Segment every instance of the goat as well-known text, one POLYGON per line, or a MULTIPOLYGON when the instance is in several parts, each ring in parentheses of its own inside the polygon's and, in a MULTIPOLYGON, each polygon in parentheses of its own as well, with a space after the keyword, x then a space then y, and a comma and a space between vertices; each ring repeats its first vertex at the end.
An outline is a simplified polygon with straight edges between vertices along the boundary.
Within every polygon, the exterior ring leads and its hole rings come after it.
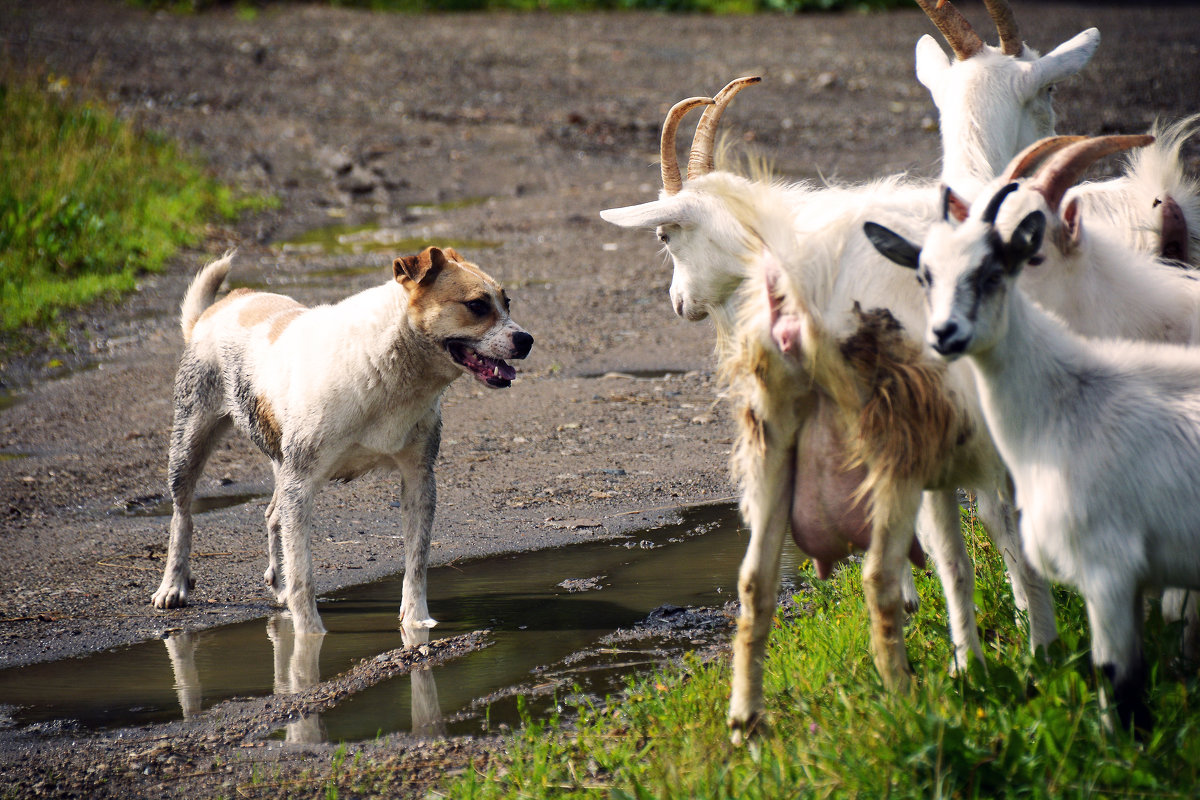
MULTIPOLYGON (((683 191, 674 154, 675 115, 700 103, 690 99, 675 106, 664 125, 663 150, 664 194, 658 203, 601 212, 604 218, 617 224, 656 228, 676 263, 670 295, 677 314, 699 320, 711 313, 717 323, 719 345, 733 329, 731 294, 746 275, 745 261, 756 252, 756 222, 769 212, 786 214, 792 225, 813 232, 805 244, 809 260, 829 267, 828 281, 815 268, 811 284, 821 291, 832 278, 844 242, 852 230, 846 215, 865 208, 886 208, 923 230, 936 218, 936 193, 932 187, 892 178, 859 187, 828 188, 747 180, 726 172, 703 172, 706 155, 693 144, 687 189, 683 191), (844 223, 835 230, 829 226, 841 218, 844 223)), ((770 349, 763 347, 761 368, 749 371, 782 385, 759 393, 762 401, 747 431, 759 431, 762 448, 739 447, 732 466, 743 487, 743 513, 752 532, 739 583, 742 602, 730 719, 735 738, 755 726, 761 711, 761 661, 778 582, 778 551, 790 515, 794 532, 811 531, 826 510, 838 503, 852 506, 853 480, 809 469, 813 443, 832 443, 832 450, 815 452, 831 463, 844 461, 840 443, 845 438, 830 413, 804 414, 821 406, 807 381, 796 382, 788 370, 772 367, 770 349), (818 502, 803 503, 805 492, 818 502)), ((969 653, 983 659, 973 616, 973 573, 961 537, 954 486, 942 479, 942 493, 929 499, 927 517, 937 530, 929 538, 947 591, 957 664, 965 666, 969 653)), ((999 492, 980 496, 980 513, 1008 561, 1018 606, 1029 608, 1032 644, 1046 645, 1056 637, 1048 587, 1022 563, 1013 525, 999 492)), ((874 627, 873 648, 886 681, 895 686, 908 680, 897 608, 874 617, 888 622, 874 627)), ((883 537, 880 542, 902 542, 901 560, 912 539, 912 523, 920 493, 918 484, 907 511, 896 516, 907 523, 907 535, 883 537)), ((994 457, 979 484, 1004 487, 1003 469, 994 457)), ((719 116, 730 96, 724 91, 705 113, 719 116)), ((840 539, 863 542, 863 532, 840 531, 840 539)), ((879 259, 861 242, 855 252, 870 261, 879 259)), ((920 298, 910 286, 908 308, 919 310, 920 298)), ((991 449, 975 442, 962 453, 991 449)), ((883 595, 890 597, 896 585, 887 582, 883 595)), ((987 460, 964 456, 963 462, 987 460)))
MULTIPOLYGON (((943 157, 941 181, 973 195, 1001 171, 1017 151, 1055 133, 1055 115, 1050 95, 1056 83, 1080 71, 1091 59, 1101 39, 1098 29, 1088 28, 1041 57, 1022 40, 1012 11, 1004 0, 984 0, 999 33, 1000 47, 987 46, 962 14, 947 1, 916 0, 950 45, 954 58, 948 58, 932 36, 925 35, 916 43, 916 77, 928 90, 938 111, 943 157)), ((1194 267, 1200 258, 1200 187, 1177 169, 1179 147, 1189 134, 1193 119, 1164 131, 1157 124, 1152 133, 1163 141, 1159 147, 1139 151, 1123 177, 1073 188, 1072 194, 1092 218, 1103 222, 1135 247, 1194 267)))
POLYGON ((1101 39, 1098 29, 1088 28, 1043 56, 1023 42, 1010 7, 1002 0, 985 0, 987 8, 998 30, 1000 46, 987 46, 963 15, 950 2, 917 1, 951 48, 955 58, 950 60, 932 36, 924 35, 917 42, 915 54, 917 80, 928 89, 938 110, 943 154, 942 179, 951 185, 965 187, 972 181, 981 183, 992 179, 1018 151, 1038 140, 1054 134, 1055 115, 1050 96, 1055 84, 1081 70, 1091 59, 1101 39))
POLYGON ((1012 182, 976 201, 966 219, 955 226, 950 217, 932 227, 921 246, 882 226, 868 225, 865 232, 882 254, 916 271, 930 307, 925 339, 948 362, 964 357, 979 386, 984 417, 1013 478, 1021 510, 1021 532, 1027 555, 1048 576, 1076 587, 1085 599, 1091 629, 1093 662, 1109 680, 1120 723, 1146 729, 1152 723, 1143 698, 1145 671, 1141 647, 1141 592, 1170 585, 1200 589, 1200 543, 1195 526, 1200 500, 1200 351, 1175 345, 1085 338, 1033 302, 1014 281, 1048 252, 1073 238, 1068 221, 1027 204, 1039 195, 1049 209, 1056 209, 1075 163, 1111 149, 1137 143, 1135 138, 1108 137, 1063 150, 1033 180, 1029 192, 1012 182), (1020 219, 1006 234, 999 226, 998 212, 1013 199, 1008 215, 1020 219))

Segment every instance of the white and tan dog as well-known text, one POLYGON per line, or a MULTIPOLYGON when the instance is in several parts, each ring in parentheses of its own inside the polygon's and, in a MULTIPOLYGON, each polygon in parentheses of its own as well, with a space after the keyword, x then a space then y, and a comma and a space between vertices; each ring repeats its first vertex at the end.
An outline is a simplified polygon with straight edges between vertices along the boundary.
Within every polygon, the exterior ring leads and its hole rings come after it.
POLYGON ((176 378, 168 477, 174 507, 165 574, 151 602, 159 609, 183 607, 194 584, 189 565, 193 528, 190 508, 199 476, 218 436, 236 424, 271 460, 276 484, 267 511, 268 565, 264 578, 280 602, 286 602, 297 633, 324 632, 316 607, 310 537, 315 495, 327 480, 349 480, 375 468, 396 469, 401 475, 402 529, 407 557, 399 619, 405 629, 432 627, 426 596, 426 566, 436 499, 434 466, 440 443, 440 399, 445 388, 464 371, 494 389, 509 386, 516 373, 504 360, 528 355, 534 338, 509 318, 509 301, 500 284, 449 248, 428 247, 418 255, 395 259, 393 280, 331 305, 308 308, 286 296, 238 288, 214 304, 216 293, 229 271, 232 253, 206 266, 193 281, 183 301, 181 321, 186 346, 176 378))

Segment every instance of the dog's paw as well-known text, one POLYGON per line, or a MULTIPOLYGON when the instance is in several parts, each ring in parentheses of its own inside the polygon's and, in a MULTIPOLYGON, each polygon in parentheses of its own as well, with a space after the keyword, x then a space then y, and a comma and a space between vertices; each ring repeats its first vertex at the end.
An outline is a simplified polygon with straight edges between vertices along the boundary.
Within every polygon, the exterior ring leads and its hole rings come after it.
POLYGON ((187 583, 183 585, 165 585, 159 588, 152 597, 152 604, 154 608, 163 609, 181 608, 187 606, 187 594, 188 590, 187 583))
POLYGON ((282 581, 276 568, 273 566, 267 568, 263 575, 264 583, 271 592, 276 603, 280 605, 286 605, 287 599, 287 592, 283 585, 282 581))

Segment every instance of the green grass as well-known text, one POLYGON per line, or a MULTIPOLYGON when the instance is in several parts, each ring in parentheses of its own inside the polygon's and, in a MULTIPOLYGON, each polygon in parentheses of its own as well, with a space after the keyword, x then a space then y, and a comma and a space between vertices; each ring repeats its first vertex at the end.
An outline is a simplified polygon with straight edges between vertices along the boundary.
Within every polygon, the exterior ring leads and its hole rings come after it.
POLYGON ((96 103, 67 101, 69 87, 65 79, 39 79, 0 73, 0 335, 8 336, 26 328, 52 328, 63 309, 77 308, 100 298, 112 298, 134 289, 138 274, 160 270, 179 247, 199 243, 206 222, 216 217, 232 219, 243 209, 265 205, 264 199, 239 196, 210 177, 199 161, 159 134, 138 131, 96 103))
POLYGON ((1001 560, 987 542, 973 534, 981 621, 988 657, 987 668, 957 679, 947 676, 950 651, 939 584, 930 576, 919 581, 924 607, 910 625, 907 641, 918 680, 910 696, 885 694, 867 652, 867 620, 856 567, 846 568, 799 599, 807 610, 791 619, 779 619, 771 638, 764 685, 773 731, 751 747, 731 748, 724 725, 730 672, 723 663, 691 663, 684 669, 633 682, 623 700, 604 708, 582 707, 576 723, 532 721, 494 756, 486 768, 472 770, 438 788, 437 795, 458 798, 524 797, 701 798, 988 798, 1195 797, 1200 776, 1199 681, 1194 667, 1185 669, 1171 660, 1178 648, 1178 631, 1150 623, 1151 703, 1160 723, 1148 741, 1137 743, 1126 733, 1106 733, 1101 724, 1094 679, 1086 654, 1086 623, 1081 600, 1066 591, 1057 596, 1063 641, 1046 660, 1027 654, 1024 634, 1016 624, 1001 560))

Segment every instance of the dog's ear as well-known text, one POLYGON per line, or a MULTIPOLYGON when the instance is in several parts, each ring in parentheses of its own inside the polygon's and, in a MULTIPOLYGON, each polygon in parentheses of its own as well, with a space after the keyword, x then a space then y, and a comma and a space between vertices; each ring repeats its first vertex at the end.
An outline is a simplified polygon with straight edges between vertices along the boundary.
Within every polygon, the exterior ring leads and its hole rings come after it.
POLYGON ((466 260, 452 247, 447 247, 442 250, 447 259, 458 262, 462 262, 466 260))
POLYGON ((402 284, 408 281, 419 285, 431 283, 435 279, 447 262, 445 254, 439 248, 430 246, 415 256, 406 256, 395 259, 393 266, 394 278, 402 284))

